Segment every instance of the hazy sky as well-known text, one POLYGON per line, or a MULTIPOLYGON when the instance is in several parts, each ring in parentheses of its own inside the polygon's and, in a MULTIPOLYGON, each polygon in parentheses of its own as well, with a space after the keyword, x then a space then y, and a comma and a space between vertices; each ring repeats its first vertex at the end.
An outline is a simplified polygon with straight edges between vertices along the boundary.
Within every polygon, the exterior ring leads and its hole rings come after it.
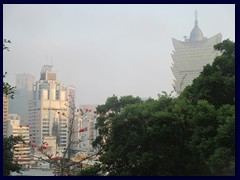
POLYGON ((197 4, 168 5, 164 4, 146 5, 129 5, 51 5, 3 5, 3 38, 11 40, 10 51, 4 51, 3 70, 8 72, 7 81, 14 85, 16 74, 26 73, 35 75, 35 80, 39 80, 42 66, 46 64, 52 64, 54 69, 57 73, 57 79, 61 81, 64 86, 75 85, 77 89, 77 104, 103 104, 107 98, 114 94, 118 96, 128 95, 157 98, 157 95, 163 91, 170 93, 172 90, 173 76, 170 68, 172 64, 171 54, 173 50, 172 37, 182 41, 184 36, 190 36, 190 33, 194 26, 194 12, 197 8, 199 25, 205 37, 211 37, 220 32, 222 33, 224 40, 228 38, 235 41, 235 5, 197 4))

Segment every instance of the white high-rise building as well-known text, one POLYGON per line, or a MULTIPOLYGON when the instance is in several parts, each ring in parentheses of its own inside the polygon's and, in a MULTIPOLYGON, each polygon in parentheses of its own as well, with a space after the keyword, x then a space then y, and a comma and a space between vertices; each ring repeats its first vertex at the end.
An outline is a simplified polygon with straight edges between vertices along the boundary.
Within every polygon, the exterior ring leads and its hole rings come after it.
POLYGON ((14 145, 13 149, 13 160, 18 162, 18 163, 23 165, 27 165, 29 164, 31 159, 30 156, 30 148, 28 144, 29 142, 29 127, 20 125, 20 116, 16 114, 9 114, 9 118, 7 128, 7 135, 8 137, 12 135, 15 137, 18 136, 22 136, 22 138, 25 142, 27 144, 21 143, 17 143, 19 144, 14 145))
POLYGON ((200 72, 202 71, 204 66, 212 63, 216 56, 220 53, 214 50, 214 45, 220 43, 222 39, 221 32, 212 37, 208 38, 204 37, 202 32, 198 25, 197 12, 195 12, 195 25, 190 34, 190 38, 185 37, 185 41, 175 40, 177 39, 172 38, 174 49, 175 49, 172 54, 173 63, 171 68, 175 78, 173 86, 178 95, 183 91, 185 87, 192 84, 193 79, 199 76, 200 72))
POLYGON ((6 137, 7 135, 7 123, 8 119, 9 107, 9 100, 8 96, 4 95, 3 96, 3 136, 6 137))
POLYGON ((79 152, 90 152, 88 153, 96 152, 92 145, 93 140, 96 138, 97 134, 97 130, 95 129, 96 119, 97 115, 93 112, 96 110, 96 106, 92 105, 83 105, 85 106, 80 106, 80 108, 82 111, 83 112, 82 115, 76 116, 74 121, 73 124, 74 129, 76 133, 75 133, 73 137, 74 141, 79 141, 79 143, 73 144, 71 148, 71 149, 73 152, 73 154, 79 152))
POLYGON ((58 147, 57 149, 56 138, 56 136, 44 136, 43 139, 44 142, 47 142, 47 146, 48 148, 44 151, 48 154, 53 156, 52 157, 56 156, 57 152, 58 147))
POLYGON ((35 83, 33 91, 32 100, 30 101, 29 112, 29 123, 31 138, 35 141, 37 145, 41 145, 42 141, 44 140, 46 136, 56 136, 56 142, 58 149, 66 149, 68 142, 68 107, 67 94, 66 89, 62 86, 61 82, 57 80, 56 76, 57 74, 52 69, 52 65, 44 65, 41 71, 40 76, 40 80, 35 83))
POLYGON ((96 135, 96 131, 94 127, 96 123, 96 118, 95 118, 92 116, 86 115, 88 116, 82 119, 81 120, 81 129, 87 128, 87 131, 85 131, 80 134, 82 142, 80 143, 80 147, 82 151, 89 152, 94 152, 94 150, 92 144, 93 140, 96 138, 95 133, 96 135))
POLYGON ((68 108, 69 122, 67 123, 71 123, 72 119, 74 119, 74 117, 76 109, 75 107, 76 107, 75 101, 76 91, 76 87, 72 85, 71 85, 66 88, 67 96, 67 100, 69 104, 70 107, 68 108))

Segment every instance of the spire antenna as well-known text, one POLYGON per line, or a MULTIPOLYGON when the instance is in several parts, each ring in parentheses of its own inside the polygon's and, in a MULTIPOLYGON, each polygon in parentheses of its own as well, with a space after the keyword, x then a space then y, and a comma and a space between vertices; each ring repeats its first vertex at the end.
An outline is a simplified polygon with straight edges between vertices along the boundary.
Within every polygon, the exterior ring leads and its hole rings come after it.
POLYGON ((198 18, 198 14, 196 9, 195 11, 195 19, 197 22, 198 18))

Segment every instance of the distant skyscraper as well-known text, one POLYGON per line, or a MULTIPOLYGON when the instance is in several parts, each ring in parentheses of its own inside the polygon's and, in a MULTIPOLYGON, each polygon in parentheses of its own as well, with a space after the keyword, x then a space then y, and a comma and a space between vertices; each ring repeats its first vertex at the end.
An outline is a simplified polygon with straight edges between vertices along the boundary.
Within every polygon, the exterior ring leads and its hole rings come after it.
POLYGON ((222 38, 221 32, 210 38, 204 37, 202 32, 198 25, 197 12, 195 10, 195 25, 190 34, 189 40, 185 35, 185 41, 180 41, 173 38, 172 40, 175 51, 174 50, 172 55, 173 63, 171 68, 175 78, 173 86, 178 95, 180 94, 186 86, 191 85, 193 80, 198 77, 203 68, 207 64, 211 64, 216 56, 219 55, 219 52, 215 51, 213 46, 221 42, 222 38))
POLYGON ((43 137, 56 136, 56 144, 59 149, 63 149, 67 147, 68 141, 68 105, 66 88, 62 87, 61 82, 57 80, 56 76, 57 74, 52 70, 52 66, 48 65, 44 65, 40 74, 40 80, 35 83, 33 91, 32 100, 30 101, 29 112, 29 119, 30 133, 32 136, 32 138, 39 146, 45 138, 43 137))
POLYGON ((34 76, 30 74, 17 74, 16 77, 16 88, 19 89, 24 89, 30 91, 34 90, 33 89, 34 80, 34 76))
POLYGON ((16 114, 20 115, 21 120, 20 123, 22 125, 27 125, 28 117, 29 99, 30 101, 32 93, 34 81, 34 76, 30 74, 17 74, 16 77, 16 88, 14 96, 14 99, 10 99, 9 104, 9 113, 14 114, 16 114))

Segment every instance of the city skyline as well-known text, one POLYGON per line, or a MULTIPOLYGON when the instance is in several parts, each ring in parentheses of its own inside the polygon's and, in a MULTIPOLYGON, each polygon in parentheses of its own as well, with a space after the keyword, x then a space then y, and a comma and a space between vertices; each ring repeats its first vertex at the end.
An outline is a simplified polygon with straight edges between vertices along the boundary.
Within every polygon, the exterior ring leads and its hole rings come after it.
POLYGON ((127 5, 9 5, 3 5, 3 38, 11 40, 10 51, 3 54, 3 70, 9 72, 5 80, 13 85, 15 84, 16 74, 33 74, 36 81, 40 79, 40 73, 41 69, 44 64, 52 64, 54 69, 57 73, 57 79, 63 82, 63 86, 74 85, 76 88, 76 104, 103 104, 107 98, 114 94, 118 96, 131 95, 146 98, 151 97, 155 99, 160 92, 165 91, 169 93, 173 90, 172 86, 174 77, 171 71, 171 67, 172 63, 171 54, 174 49, 172 43, 172 38, 182 41, 185 35, 189 37, 191 31, 194 26, 194 11, 198 10, 198 16, 199 26, 203 32, 204 36, 210 37, 218 33, 223 35, 223 40, 228 38, 235 41, 235 5, 227 4, 218 5, 214 4, 168 5, 164 4, 150 5, 132 5, 127 5))

